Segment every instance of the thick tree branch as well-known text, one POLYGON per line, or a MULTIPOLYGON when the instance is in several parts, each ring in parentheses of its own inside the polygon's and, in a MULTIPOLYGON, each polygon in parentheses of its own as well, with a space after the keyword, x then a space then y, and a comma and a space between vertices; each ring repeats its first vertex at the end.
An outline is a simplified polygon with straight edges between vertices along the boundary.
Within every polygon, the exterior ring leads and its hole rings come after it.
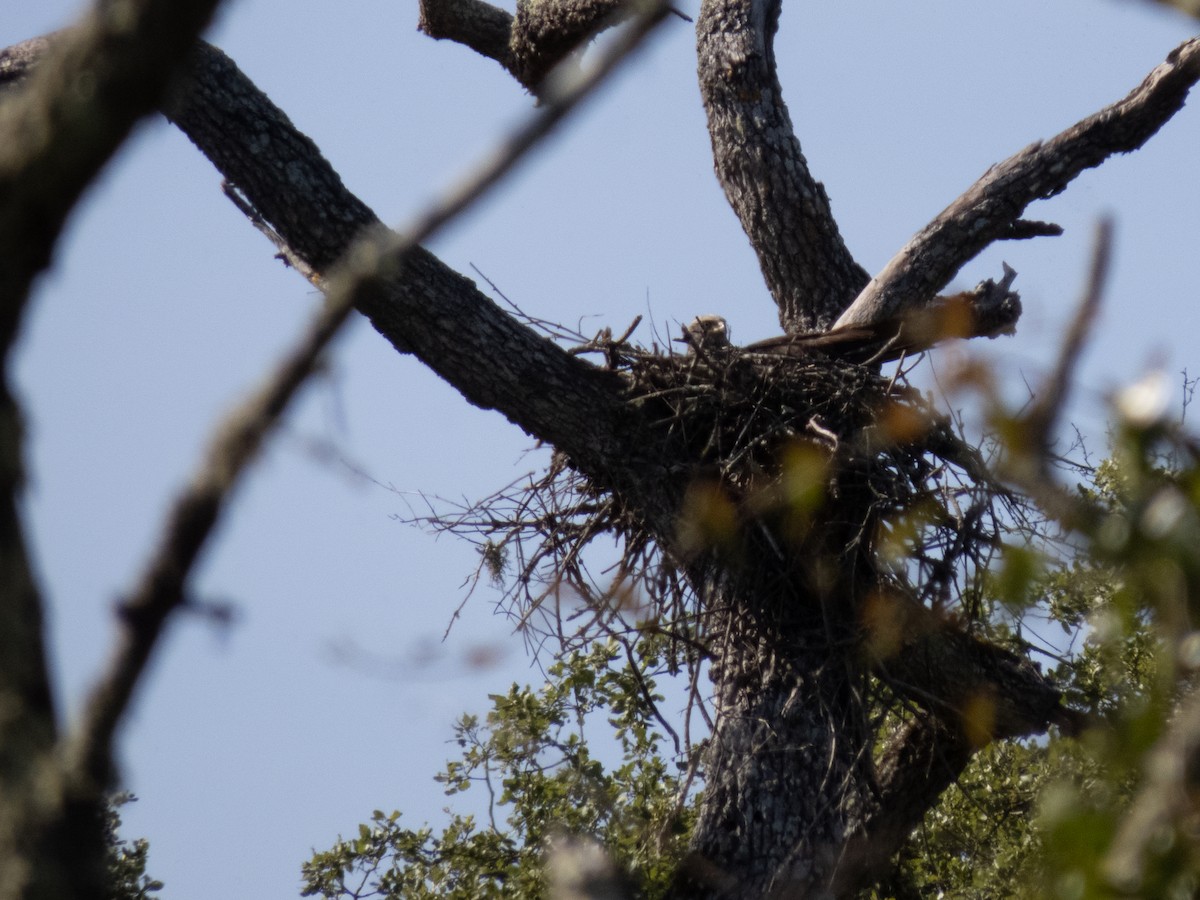
POLYGON ((943 792, 955 781, 971 760, 976 749, 961 728, 934 717, 923 717, 907 725, 892 737, 877 764, 876 774, 878 791, 862 828, 848 841, 834 873, 829 893, 835 897, 850 897, 878 882, 893 868, 893 858, 943 792))
POLYGON ((123 627, 114 661, 85 710, 83 725, 74 736, 67 757, 69 768, 80 778, 103 782, 109 772, 112 737, 169 615, 186 602, 186 586, 194 563, 217 522, 224 504, 264 441, 316 364, 321 353, 352 311, 372 295, 386 295, 390 281, 425 240, 487 192, 634 48, 666 12, 661 8, 642 17, 621 43, 609 47, 600 63, 567 93, 547 104, 470 177, 416 219, 415 224, 400 235, 376 228, 368 239, 359 239, 326 282, 327 302, 311 329, 259 390, 220 430, 193 482, 175 504, 158 549, 122 610, 123 627))
POLYGON ((823 186, 812 177, 795 134, 776 74, 773 42, 780 12, 780 0, 704 0, 697 26, 699 80, 711 138, 717 176, 757 255, 766 283, 779 310, 780 322, 787 333, 825 331, 868 281, 867 273, 856 264, 841 238, 823 186))
POLYGON ((978 749, 993 740, 1044 734, 1052 724, 1068 735, 1077 736, 1088 723, 1085 716, 1062 705, 1061 695, 1029 660, 934 620, 932 613, 916 604, 898 600, 902 607, 899 626, 909 635, 894 654, 877 662, 876 671, 892 690, 925 712, 891 737, 876 767, 877 790, 868 809, 863 810, 858 828, 847 843, 832 879, 831 896, 849 897, 879 881, 891 870, 894 856, 942 794, 958 778, 978 749))
MULTIPOLYGON (((363 297, 360 309, 399 351, 417 355, 476 406, 498 410, 530 434, 557 445, 585 467, 626 446, 618 436, 624 412, 608 376, 522 326, 475 289, 473 284, 419 248, 405 261, 401 275, 363 297)), ((347 189, 313 143, 217 49, 202 46, 195 56, 189 80, 171 109, 170 116, 302 260, 323 277, 364 231, 381 227, 371 210, 347 189)))
POLYGON ((543 95, 543 82, 552 70, 593 37, 636 13, 640 4, 634 0, 518 0, 516 16, 480 0, 421 0, 419 28, 434 39, 452 39, 500 63, 519 83, 536 96, 543 95))
POLYGON ((1181 108, 1191 87, 1200 79, 1200 38, 1191 39, 1177 48, 1125 98, 1083 120, 1047 142, 1036 142, 1007 160, 991 167, 977 182, 912 239, 866 287, 838 319, 836 327, 875 322, 901 316, 926 304, 970 259, 995 240, 1009 237, 1028 204, 1060 193, 1081 171, 1098 165, 1113 154, 1136 150, 1181 108))
MULTIPOLYGON (((1052 724, 1068 735, 1078 735, 1087 724, 1086 716, 1062 705, 1062 696, 1030 660, 951 626, 914 627, 898 652, 878 662, 877 671, 892 690, 936 716, 967 732, 978 747, 994 740, 1044 734, 1052 724)), ((915 622, 932 617, 929 612, 920 607, 911 613, 915 622)))

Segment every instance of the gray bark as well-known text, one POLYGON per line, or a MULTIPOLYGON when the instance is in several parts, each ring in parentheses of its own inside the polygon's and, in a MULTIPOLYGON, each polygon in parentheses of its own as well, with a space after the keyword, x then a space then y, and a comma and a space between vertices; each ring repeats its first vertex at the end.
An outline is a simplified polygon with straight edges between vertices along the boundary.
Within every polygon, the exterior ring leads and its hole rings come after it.
POLYGON ((698 75, 712 142, 715 170, 726 196, 756 252, 768 288, 776 304, 785 333, 825 331, 868 281, 868 274, 853 260, 838 231, 824 187, 810 173, 783 99, 776 72, 773 42, 781 7, 779 0, 704 0, 697 24, 698 75))
POLYGON ((421 0, 419 28, 434 39, 451 39, 499 62, 519 83, 536 96, 541 96, 548 74, 598 33, 624 20, 632 10, 626 0, 556 0, 552 2, 519 0, 515 16, 482 0, 421 0))
POLYGON ((1137 150, 1181 108, 1191 88, 1200 77, 1200 37, 1181 44, 1130 94, 1047 141, 1039 141, 991 168, 973 185, 908 242, 838 318, 837 327, 875 322, 921 308, 954 277, 961 267, 992 242, 1012 237, 1014 228, 1029 224, 1020 218, 1029 203, 1061 193, 1081 171, 1097 166, 1114 154, 1137 150))
MULTIPOLYGON (((706 767, 706 794, 692 854, 677 883, 678 896, 843 895, 883 870, 891 853, 971 755, 959 722, 964 703, 983 692, 996 699, 996 737, 1043 732, 1050 724, 1074 727, 1054 690, 1023 660, 945 628, 916 627, 899 657, 875 661, 876 670, 932 718, 897 737, 875 767, 859 688, 868 666, 856 649, 857 601, 875 578, 867 555, 845 556, 856 515, 830 516, 820 523, 818 542, 792 546, 777 537, 749 546, 751 566, 734 567, 715 559, 694 562, 694 584, 722 639, 713 646, 717 722, 706 767)), ((683 493, 694 471, 684 450, 625 403, 615 376, 585 363, 519 324, 429 253, 417 252, 400 271, 365 294, 359 309, 398 351, 417 355, 477 406, 497 410, 528 433, 557 447, 572 463, 631 507, 669 545, 683 493)), ((780 4, 766 0, 707 0, 698 24, 701 90, 709 117, 718 176, 755 249, 788 334, 827 330, 868 282, 839 237, 824 191, 807 170, 775 77, 772 41, 780 4)), ((220 52, 201 46, 167 111, 319 285, 357 238, 380 224, 368 207, 350 193, 315 147, 220 52)), ((936 254, 933 268, 923 247, 946 247, 937 228, 867 288, 899 300, 860 302, 850 321, 871 328, 925 306, 942 283, 985 241, 1048 231, 1017 219, 1026 202, 1012 199, 1062 189, 1072 174, 1046 181, 1051 152, 1074 171, 1144 140, 1178 108, 1199 67, 1200 43, 1182 46, 1124 114, 1095 118, 1074 142, 1051 143, 1008 161, 989 185, 952 206, 955 215, 989 201, 986 232, 936 254)), ((512 53, 513 28, 561 21, 540 59, 559 61, 613 11, 603 3, 575 6, 547 1, 520 7, 513 21, 479 3, 440 7, 442 19, 423 11, 423 28, 500 58, 527 87, 534 79, 512 53)), ((47 746, 54 738, 38 635, 5 629, 5 636, 27 648, 3 673, 42 725, 29 738, 47 746)), ((37 615, 8 619, 9 613, 38 610, 15 518, 9 512, 0 524, 2 578, 24 591, 24 607, 5 605, 0 616, 37 632, 37 615)), ((10 503, 19 483, 17 420, 11 415, 0 430, 5 495, 10 503)), ((0 55, 0 84, 21 78, 44 47, 33 44, 0 55)), ((1013 324, 1007 284, 992 296, 1000 330, 1013 324)), ((61 210, 44 218, 41 255, 48 254, 61 210)), ((33 254, 20 277, 27 283, 42 262, 33 254)), ((859 504, 848 488, 841 503, 859 504)))
POLYGON ((748 540, 737 565, 708 580, 703 600, 714 612, 712 679, 714 688, 715 727, 705 759, 706 782, 691 852, 677 875, 672 898, 808 897, 825 895, 848 837, 858 828, 874 790, 870 732, 863 689, 865 672, 858 662, 854 596, 874 580, 869 559, 847 551, 855 525, 844 519, 841 525, 824 520, 800 542, 784 528, 767 541, 748 540))

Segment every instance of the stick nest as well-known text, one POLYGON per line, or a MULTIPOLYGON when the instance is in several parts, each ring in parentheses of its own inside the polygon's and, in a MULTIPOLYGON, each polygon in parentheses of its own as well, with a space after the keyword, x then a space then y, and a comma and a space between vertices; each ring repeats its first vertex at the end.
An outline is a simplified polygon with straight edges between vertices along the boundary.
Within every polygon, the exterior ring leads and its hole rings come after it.
POLYGON ((1002 527, 994 505, 999 493, 978 453, 959 438, 954 427, 900 377, 884 377, 871 367, 817 355, 805 358, 749 353, 730 347, 681 355, 654 352, 603 336, 576 350, 599 353, 624 384, 625 396, 661 440, 664 479, 629 498, 575 469, 557 452, 544 472, 521 480, 475 504, 435 510, 423 522, 473 540, 482 556, 476 580, 485 575, 502 591, 499 604, 536 649, 549 639, 556 653, 584 647, 603 635, 619 640, 630 652, 634 642, 654 641, 667 671, 705 658, 709 623, 695 592, 699 559, 712 551, 724 526, 776 543, 779 505, 792 502, 794 460, 818 461, 804 470, 824 503, 838 502, 838 516, 853 515, 856 545, 845 552, 869 555, 880 580, 926 604, 973 617, 979 613, 976 580, 998 545, 1002 527))

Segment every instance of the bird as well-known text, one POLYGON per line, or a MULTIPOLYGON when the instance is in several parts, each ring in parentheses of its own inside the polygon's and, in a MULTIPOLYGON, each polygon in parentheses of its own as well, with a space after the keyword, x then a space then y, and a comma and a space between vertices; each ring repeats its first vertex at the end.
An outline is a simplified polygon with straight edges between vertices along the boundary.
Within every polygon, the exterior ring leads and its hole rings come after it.
POLYGON ((683 328, 683 337, 675 340, 687 344, 690 352, 721 350, 731 347, 728 325, 723 317, 713 314, 699 315, 690 323, 683 328))
MULTIPOLYGON (((755 342, 740 348, 743 352, 764 355, 806 357, 815 351, 829 355, 860 359, 870 356, 884 344, 890 335, 886 329, 863 326, 853 326, 831 332, 784 335, 755 342)), ((694 354, 732 349, 728 324, 724 317, 714 314, 705 314, 698 316, 683 328, 683 336, 674 340, 688 345, 688 352, 694 354)))
MULTIPOLYGON (((982 288, 949 296, 940 296, 923 309, 877 321, 837 326, 827 331, 786 334, 751 343, 736 349, 745 354, 804 359, 816 354, 859 363, 884 363, 927 350, 947 338, 989 336, 1012 333, 1020 310, 1019 296, 1008 289, 1012 278, 1006 269, 1006 279, 997 286, 988 281, 982 300, 978 295, 982 288)), ((727 321, 718 314, 699 315, 683 328, 683 336, 675 341, 687 344, 691 355, 733 350, 727 321)))

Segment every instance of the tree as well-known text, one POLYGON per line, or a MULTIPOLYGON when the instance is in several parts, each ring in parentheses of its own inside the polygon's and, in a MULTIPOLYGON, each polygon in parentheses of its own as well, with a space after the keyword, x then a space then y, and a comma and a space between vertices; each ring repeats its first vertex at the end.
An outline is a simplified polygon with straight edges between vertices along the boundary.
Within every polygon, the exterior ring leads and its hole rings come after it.
MULTIPOLYGON (((83 729, 70 737, 50 793, 33 796, 31 768, 59 750, 36 630, 38 602, 10 507, 5 583, 20 586, 6 651, 22 712, 13 795, 30 799, 7 810, 22 837, 7 858, 30 861, 31 880, 47 896, 68 890, 50 883, 55 861, 99 843, 94 829, 64 848, 61 825, 95 822, 113 732, 161 625, 186 597, 186 575, 231 484, 340 320, 356 305, 400 351, 414 353, 477 405, 496 409, 559 452, 546 489, 567 505, 552 509, 578 547, 605 530, 623 537, 628 558, 652 565, 627 571, 659 605, 681 665, 710 660, 717 715, 691 857, 675 881, 679 894, 852 891, 885 872, 892 852, 983 741, 1079 727, 1055 687, 1021 657, 946 614, 956 604, 970 626, 977 611, 957 596, 960 572, 986 561, 995 482, 945 422, 873 368, 890 353, 919 351, 947 335, 990 335, 1011 327, 1020 311, 1008 276, 952 298, 935 297, 964 262, 993 240, 1051 234, 1053 227, 1019 218, 1029 201, 1060 191, 1080 170, 1138 146, 1178 109, 1198 72, 1196 44, 1184 44, 1125 101, 995 168, 927 228, 869 284, 840 239, 823 191, 807 171, 779 92, 772 45, 778 4, 705 3, 698 23, 701 80, 719 177, 757 252, 790 342, 786 352, 750 353, 698 346, 691 357, 663 358, 607 334, 590 343, 604 364, 592 366, 506 315, 411 241, 378 238, 335 266, 376 221, 305 139, 216 50, 198 49, 167 113, 223 171, 251 218, 272 231, 286 257, 333 298, 313 337, 216 446, 211 467, 184 500, 140 591, 125 605, 127 643, 83 729), (890 736, 868 715, 874 677, 911 717, 890 736), (965 500, 970 528, 964 541, 944 497, 965 500), (888 556, 889 545, 913 554, 911 571, 888 556), (280 149, 279 167, 262 167, 262 146, 280 149)), ((6 80, 35 71, 4 108, 8 133, 40 113, 62 136, 16 150, 7 162, 5 246, 14 248, 3 282, 10 340, 33 275, 42 268, 66 210, 135 117, 159 102, 165 73, 198 31, 206 11, 163 36, 153 3, 140 25, 163 52, 151 60, 123 53, 108 73, 109 34, 124 34, 124 21, 13 49, 4 58, 6 80), (101 84, 151 86, 149 93, 99 90, 100 106, 74 107, 53 76, 83 70, 101 84)), ((542 76, 615 11, 611 5, 543 5, 522 7, 515 19, 483 6, 424 8, 425 29, 492 55, 542 99, 550 118, 565 111, 562 96, 542 76)), ((6 497, 18 490, 18 438, 10 427, 6 497)), ((562 577, 582 592, 590 587, 566 552, 562 577)), ((664 12, 636 14, 632 39, 664 12)), ((1035 434, 1048 432, 1056 408, 1043 406, 1035 434)), ((95 891, 96 867, 71 892, 95 891)))

